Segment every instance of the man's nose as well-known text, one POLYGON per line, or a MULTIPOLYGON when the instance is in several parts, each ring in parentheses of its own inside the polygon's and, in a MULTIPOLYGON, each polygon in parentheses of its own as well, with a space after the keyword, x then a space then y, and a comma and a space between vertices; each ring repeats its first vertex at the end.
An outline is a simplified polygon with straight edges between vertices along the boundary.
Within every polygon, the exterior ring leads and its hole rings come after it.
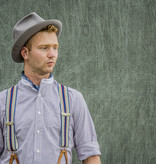
POLYGON ((56 52, 57 52, 52 46, 50 49, 49 47, 48 56, 48 57, 52 57, 56 56, 56 52))

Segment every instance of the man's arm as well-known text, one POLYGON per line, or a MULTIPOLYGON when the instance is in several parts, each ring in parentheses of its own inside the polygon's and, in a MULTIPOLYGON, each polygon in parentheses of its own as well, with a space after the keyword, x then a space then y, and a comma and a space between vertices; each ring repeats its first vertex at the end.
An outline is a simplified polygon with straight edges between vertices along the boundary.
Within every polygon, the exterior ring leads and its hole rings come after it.
POLYGON ((1 158, 1 154, 4 148, 3 145, 4 147, 3 139, 2 130, 1 123, 0 125, 0 156, 1 158))
POLYGON ((83 164, 101 164, 100 159, 100 157, 98 156, 92 156, 90 157, 85 160, 83 160, 83 164))
MULTIPOLYGON (((3 101, 0 97, 0 159, 4 149, 4 143, 3 132, 2 119, 3 121, 2 117, 3 119, 2 114, 2 110, 1 110, 3 105, 4 109, 5 107, 3 103, 3 101)), ((1 95, 1 94, 0 93, 0 95, 1 95)))

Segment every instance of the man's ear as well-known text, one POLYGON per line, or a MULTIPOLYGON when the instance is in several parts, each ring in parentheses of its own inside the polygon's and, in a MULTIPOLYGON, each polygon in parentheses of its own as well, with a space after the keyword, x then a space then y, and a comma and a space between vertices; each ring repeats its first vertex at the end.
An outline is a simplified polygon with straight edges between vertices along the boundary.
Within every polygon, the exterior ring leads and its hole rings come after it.
POLYGON ((21 54, 24 60, 27 60, 28 58, 28 51, 29 51, 27 47, 22 47, 21 52, 21 54))

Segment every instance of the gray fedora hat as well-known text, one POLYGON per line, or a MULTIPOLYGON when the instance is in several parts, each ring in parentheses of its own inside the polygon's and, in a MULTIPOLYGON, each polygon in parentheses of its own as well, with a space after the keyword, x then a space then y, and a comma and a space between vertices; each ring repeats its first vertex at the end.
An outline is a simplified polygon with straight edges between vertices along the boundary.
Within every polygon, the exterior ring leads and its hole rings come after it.
POLYGON ((43 19, 38 15, 34 12, 32 12, 24 17, 19 21, 16 24, 13 29, 13 37, 15 42, 12 48, 12 58, 15 62, 19 63, 23 62, 23 59, 21 55, 21 49, 24 45, 28 39, 29 39, 35 34, 41 30, 43 28, 51 24, 55 26, 59 30, 56 33, 57 37, 59 37, 61 33, 62 29, 62 23, 58 20, 54 19, 50 20, 45 20, 43 19))

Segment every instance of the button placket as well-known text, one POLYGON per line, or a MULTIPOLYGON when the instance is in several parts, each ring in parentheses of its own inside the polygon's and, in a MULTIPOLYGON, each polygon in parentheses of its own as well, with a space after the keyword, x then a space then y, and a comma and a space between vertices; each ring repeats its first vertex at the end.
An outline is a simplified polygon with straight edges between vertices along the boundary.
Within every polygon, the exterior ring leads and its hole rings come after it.
POLYGON ((42 93, 38 93, 36 101, 36 113, 35 128, 35 149, 34 149, 36 153, 35 152, 34 160, 37 162, 39 162, 41 158, 41 154, 40 156, 41 150, 41 134, 43 119, 42 110, 43 112, 43 98, 41 94, 42 93))

